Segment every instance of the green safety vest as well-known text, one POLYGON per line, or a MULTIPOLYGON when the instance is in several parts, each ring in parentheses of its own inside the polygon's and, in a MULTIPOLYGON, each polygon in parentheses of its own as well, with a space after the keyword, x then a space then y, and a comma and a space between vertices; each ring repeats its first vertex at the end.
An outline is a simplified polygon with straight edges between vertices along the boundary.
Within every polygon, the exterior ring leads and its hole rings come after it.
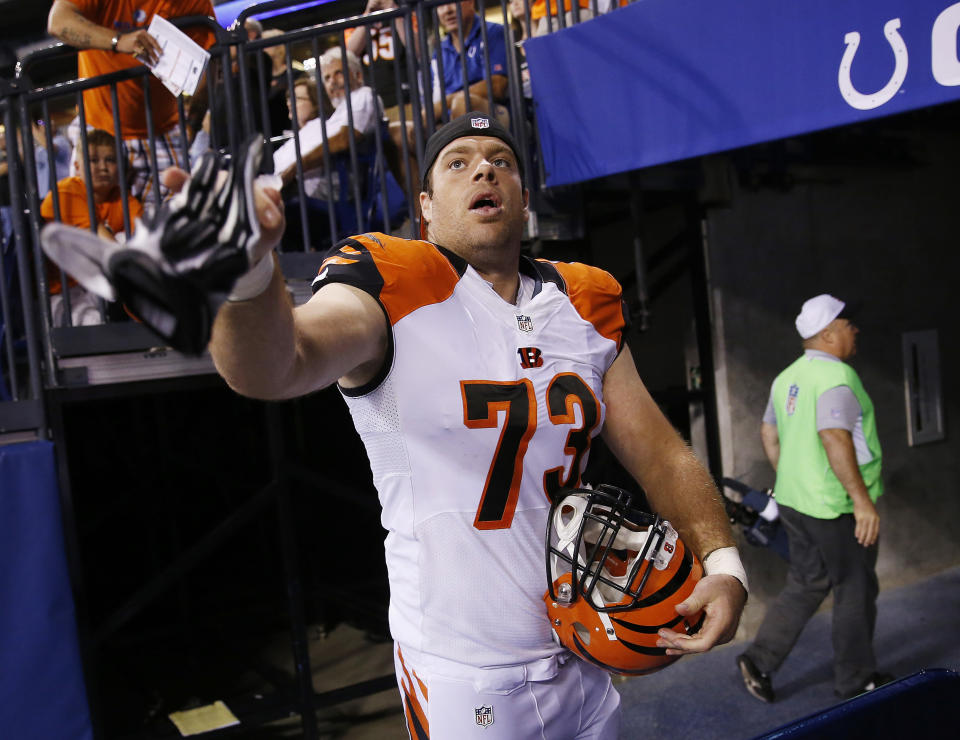
POLYGON ((822 393, 837 386, 846 385, 853 391, 861 407, 863 435, 873 459, 859 467, 870 497, 875 502, 883 491, 881 476, 881 450, 877 434, 874 407, 856 372, 846 363, 804 354, 779 375, 773 385, 773 398, 780 448, 775 488, 777 502, 812 517, 828 520, 853 511, 853 503, 830 466, 825 449, 817 432, 816 401, 822 393))

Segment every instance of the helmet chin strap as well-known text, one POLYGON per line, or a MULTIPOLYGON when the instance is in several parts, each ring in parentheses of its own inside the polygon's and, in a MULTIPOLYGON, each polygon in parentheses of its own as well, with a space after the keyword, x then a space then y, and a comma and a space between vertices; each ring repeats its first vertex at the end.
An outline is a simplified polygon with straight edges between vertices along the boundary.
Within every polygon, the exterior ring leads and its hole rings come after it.
POLYGON ((556 508, 553 519, 553 530, 557 535, 557 542, 549 557, 551 573, 555 574, 559 573, 560 560, 559 553, 565 554, 570 562, 578 562, 583 566, 583 560, 576 551, 576 543, 587 504, 586 500, 579 496, 567 496, 562 505, 556 508))
POLYGON ((554 530, 558 535, 557 549, 566 552, 572 557, 578 556, 574 551, 574 545, 580 532, 581 526, 588 503, 582 496, 567 496, 556 510, 554 516, 554 530))
POLYGON ((608 613, 598 610, 597 615, 604 627, 604 635, 608 641, 617 641, 618 639, 615 628, 614 628, 610 617, 608 613))

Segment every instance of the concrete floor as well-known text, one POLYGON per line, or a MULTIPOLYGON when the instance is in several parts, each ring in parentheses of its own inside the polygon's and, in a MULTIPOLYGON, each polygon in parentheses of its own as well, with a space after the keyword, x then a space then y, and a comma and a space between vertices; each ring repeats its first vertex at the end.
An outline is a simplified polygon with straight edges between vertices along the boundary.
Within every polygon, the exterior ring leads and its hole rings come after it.
MULTIPOLYGON (((744 643, 732 643, 700 656, 685 658, 652 678, 653 686, 643 683, 644 679, 635 679, 620 687, 624 710, 621 738, 652 740, 681 737, 703 740, 747 740, 838 703, 833 693, 831 660, 830 611, 821 611, 811 620, 788 659, 773 679, 777 700, 774 704, 764 704, 745 692, 734 658, 744 649, 744 643)), ((960 669, 960 567, 954 567, 920 582, 880 593, 874 644, 879 670, 903 677, 928 668, 960 669)))
MULTIPOLYGON (((622 739, 653 740, 682 737, 697 740, 749 740, 802 717, 838 704, 832 690, 830 631, 830 612, 824 609, 812 619, 790 657, 773 680, 779 700, 770 706, 751 697, 744 689, 734 662, 744 643, 732 643, 703 655, 685 658, 656 675, 617 681, 623 707, 622 739)), ((960 669, 960 567, 954 567, 917 583, 881 592, 879 600, 879 614, 875 641, 880 669, 901 677, 929 668, 960 669)), ((310 646, 315 688, 322 691, 392 672, 391 643, 370 643, 360 632, 342 624, 328 634, 315 634, 310 646)), ((406 736, 396 689, 342 704, 318 714, 323 738, 402 740, 406 736)), ((273 726, 271 737, 300 737, 299 719, 273 726)), ((278 661, 288 648, 279 638, 276 647, 278 661)))

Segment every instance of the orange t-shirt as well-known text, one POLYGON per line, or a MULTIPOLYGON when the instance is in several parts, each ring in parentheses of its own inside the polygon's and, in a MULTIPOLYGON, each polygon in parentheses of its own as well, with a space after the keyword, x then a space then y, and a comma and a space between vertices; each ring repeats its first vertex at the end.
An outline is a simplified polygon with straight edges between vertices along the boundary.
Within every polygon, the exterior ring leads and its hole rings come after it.
MULTIPOLYGON (((56 183, 59 199, 60 219, 63 223, 86 229, 90 228, 90 222, 85 183, 81 177, 68 177, 56 183)), ((122 203, 118 187, 115 197, 102 203, 95 203, 94 206, 97 223, 106 223, 114 233, 122 233, 124 229, 122 203)), ((41 203, 41 216, 48 221, 54 220, 53 195, 50 191, 41 203)), ((130 195, 128 199, 131 228, 133 228, 135 219, 143 214, 142 202, 130 195)), ((62 292, 58 269, 48 269, 48 279, 49 293, 54 294, 62 292)), ((70 278, 69 286, 77 284, 70 278)))
MULTIPOLYGON (((140 28, 147 28, 155 13, 167 19, 189 16, 215 16, 211 0, 71 0, 84 17, 117 33, 124 33, 140 28)), ((122 138, 144 138, 148 135, 144 93, 140 78, 117 83, 117 90, 122 138)), ((132 55, 116 53, 108 50, 86 49, 78 53, 78 76, 82 79, 141 65, 132 55)), ((154 131, 158 135, 168 130, 178 122, 178 112, 175 98, 154 75, 148 75, 151 107, 153 112, 154 131)), ((106 85, 83 92, 87 125, 114 133, 110 86, 106 85)), ((197 27, 183 29, 195 42, 208 49, 216 40, 211 29, 197 27)))

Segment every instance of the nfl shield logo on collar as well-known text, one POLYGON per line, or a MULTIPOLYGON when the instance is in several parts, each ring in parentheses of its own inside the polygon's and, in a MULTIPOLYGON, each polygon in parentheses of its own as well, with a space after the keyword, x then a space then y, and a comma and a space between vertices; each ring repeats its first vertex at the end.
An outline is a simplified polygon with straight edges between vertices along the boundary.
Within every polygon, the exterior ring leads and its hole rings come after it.
POLYGON ((478 129, 484 129, 489 128, 490 123, 488 119, 484 118, 477 117, 475 118, 471 118, 471 127, 478 129))
POLYGON ((533 325, 532 320, 529 316, 518 314, 516 317, 518 325, 518 329, 524 332, 529 332, 533 331, 533 325))
POLYGON ((493 724, 494 721, 493 710, 492 706, 482 706, 475 709, 476 725, 483 727, 487 727, 493 724))

